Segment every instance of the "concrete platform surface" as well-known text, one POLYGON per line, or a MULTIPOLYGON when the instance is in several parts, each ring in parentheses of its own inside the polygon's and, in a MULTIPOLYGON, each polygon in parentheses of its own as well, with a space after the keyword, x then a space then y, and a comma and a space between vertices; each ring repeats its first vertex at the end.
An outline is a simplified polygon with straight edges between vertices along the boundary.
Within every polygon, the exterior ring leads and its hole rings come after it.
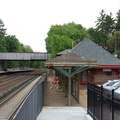
POLYGON ((45 106, 37 118, 37 120, 93 120, 86 112, 82 107, 63 107, 65 106, 61 107, 53 107, 45 106))

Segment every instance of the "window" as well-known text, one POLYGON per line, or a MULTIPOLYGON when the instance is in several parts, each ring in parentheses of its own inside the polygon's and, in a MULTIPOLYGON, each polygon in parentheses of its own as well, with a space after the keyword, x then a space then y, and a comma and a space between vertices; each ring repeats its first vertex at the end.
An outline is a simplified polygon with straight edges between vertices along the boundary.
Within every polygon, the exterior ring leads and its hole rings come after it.
POLYGON ((88 81, 92 81, 92 71, 88 70, 88 81))
POLYGON ((106 72, 106 76, 111 76, 112 74, 111 70, 110 72, 106 72))
POLYGON ((83 72, 82 73, 82 81, 92 81, 92 71, 88 70, 83 72))
POLYGON ((86 76, 87 72, 85 71, 83 72, 82 73, 82 81, 86 81, 86 78, 87 74, 86 76))

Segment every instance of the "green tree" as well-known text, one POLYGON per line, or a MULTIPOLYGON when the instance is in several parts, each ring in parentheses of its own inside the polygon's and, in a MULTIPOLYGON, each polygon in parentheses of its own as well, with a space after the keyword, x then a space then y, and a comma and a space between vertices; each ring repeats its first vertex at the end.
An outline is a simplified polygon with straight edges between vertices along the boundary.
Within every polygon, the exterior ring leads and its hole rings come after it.
POLYGON ((116 20, 117 21, 116 24, 116 31, 120 31, 120 9, 117 13, 116 20))
POLYGON ((114 52, 113 53, 118 55, 118 58, 120 58, 120 31, 115 31, 114 35, 110 36, 109 36, 108 40, 108 44, 111 45, 114 52))
POLYGON ((115 34, 108 37, 108 41, 107 41, 110 47, 111 45, 112 47, 113 48, 115 52, 120 51, 120 31, 117 31, 113 33, 115 34))
POLYGON ((104 46, 108 46, 107 41, 108 36, 114 33, 115 29, 115 21, 113 17, 112 18, 112 13, 109 14, 111 15, 107 15, 103 9, 102 10, 100 13, 100 17, 97 17, 96 25, 97 35, 99 43, 99 45, 104 46))
POLYGON ((6 29, 4 28, 4 24, 2 20, 0 18, 0 34, 5 35, 6 35, 6 29))
POLYGON ((9 35, 5 37, 6 42, 7 46, 6 47, 8 52, 21 52, 21 46, 19 41, 16 37, 12 35, 9 35))
POLYGON ((100 42, 98 39, 98 35, 99 33, 96 28, 91 27, 91 29, 90 27, 87 31, 90 35, 90 37, 88 37, 96 43, 99 44, 100 42))
POLYGON ((105 32, 105 28, 106 20, 105 22, 106 18, 106 15, 104 10, 103 9, 100 13, 100 15, 101 16, 97 17, 96 25, 95 28, 90 28, 89 27, 88 32, 90 35, 90 39, 94 40, 93 41, 101 46, 106 46, 106 39, 105 32))
POLYGON ((112 13, 109 14, 111 15, 106 15, 105 22, 105 32, 107 37, 112 34, 112 36, 115 31, 115 20, 112 16, 112 13))
POLYGON ((38 68, 43 69, 45 68, 44 63, 46 62, 42 61, 32 61, 30 67, 34 68, 38 68))
POLYGON ((22 52, 33 52, 32 48, 28 45, 21 44, 22 52))
MULTIPOLYGON (((0 18, 0 52, 33 52, 32 48, 28 45, 25 45, 19 42, 19 40, 15 37, 17 36, 11 35, 6 35, 6 29, 4 28, 4 24, 2 20, 0 18)), ((45 66, 44 65, 44 63, 40 61, 41 62, 36 61, 32 62, 34 61, 7 61, 7 66, 8 68, 21 67, 32 67, 36 68, 37 66, 37 68, 45 66)))
POLYGON ((70 38, 66 36, 53 34, 54 35, 50 36, 49 40, 50 38, 50 42, 49 46, 51 47, 50 52, 52 53, 51 56, 53 59, 55 57, 57 53, 66 49, 67 49, 71 48, 72 44, 72 39, 70 39, 70 38))
POLYGON ((77 42, 75 41, 82 40, 85 38, 88 38, 89 36, 89 35, 86 29, 79 24, 75 24, 73 21, 72 23, 70 23, 62 25, 54 25, 54 26, 52 25, 48 33, 48 37, 45 39, 47 52, 50 52, 53 59, 57 53, 66 49, 71 49, 72 47, 72 41, 77 42))
POLYGON ((1 33, 0 35, 0 52, 6 52, 7 51, 5 38, 1 33))
MULTIPOLYGON (((8 35, 5 37, 6 43, 6 47, 8 52, 22 52, 22 48, 21 44, 17 38, 15 37, 17 36, 12 35, 8 35)), ((7 64, 8 67, 12 68, 21 66, 21 64, 24 65, 28 64, 27 63, 23 61, 8 61, 7 64)))
POLYGON ((97 17, 96 26, 98 31, 102 31, 104 34, 105 26, 105 21, 106 15, 104 10, 102 8, 102 11, 100 13, 100 17, 97 17))
POLYGON ((120 31, 116 31, 114 34, 115 46, 115 51, 120 51, 120 31))
POLYGON ((83 27, 81 27, 83 26, 79 24, 75 24, 74 22, 66 24, 62 25, 58 25, 52 26, 51 27, 48 33, 48 37, 54 34, 59 35, 67 36, 72 39, 72 40, 77 41, 80 39, 82 40, 86 37, 90 37, 89 36, 86 31, 88 31, 83 27))
POLYGON ((90 37, 94 42, 103 47, 107 47, 107 48, 106 50, 112 53, 114 52, 114 50, 112 46, 109 46, 111 40, 110 40, 112 35, 114 34, 115 30, 115 20, 112 16, 112 13, 109 14, 111 15, 107 15, 103 9, 102 10, 100 13, 100 15, 101 16, 97 17, 96 26, 95 28, 89 28, 88 31, 89 35, 90 33, 90 37))
MULTIPOLYGON (((30 61, 20 61, 19 64, 20 62, 20 67, 30 67, 34 64, 32 60, 32 62, 30 61)), ((33 52, 32 48, 28 45, 25 45, 21 43, 20 46, 21 44, 22 51, 20 52, 33 52)))

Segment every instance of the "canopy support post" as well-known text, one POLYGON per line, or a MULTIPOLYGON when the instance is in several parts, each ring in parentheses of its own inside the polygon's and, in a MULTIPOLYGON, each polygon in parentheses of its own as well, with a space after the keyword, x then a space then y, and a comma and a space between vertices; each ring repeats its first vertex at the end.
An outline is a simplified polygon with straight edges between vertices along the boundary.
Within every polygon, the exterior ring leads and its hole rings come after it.
MULTIPOLYGON (((67 77, 69 78, 69 82, 68 91, 68 105, 71 105, 71 76, 67 77)), ((71 73, 71 69, 70 67, 68 72, 69 72, 70 75, 71 73)))

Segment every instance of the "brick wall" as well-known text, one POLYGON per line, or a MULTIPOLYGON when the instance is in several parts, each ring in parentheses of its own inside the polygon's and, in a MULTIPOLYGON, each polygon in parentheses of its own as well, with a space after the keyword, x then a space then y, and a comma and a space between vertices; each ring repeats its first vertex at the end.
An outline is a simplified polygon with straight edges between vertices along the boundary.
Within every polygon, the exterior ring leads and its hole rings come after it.
POLYGON ((112 74, 110 75, 106 75, 106 71, 105 73, 101 68, 101 70, 97 70, 96 74, 94 76, 94 82, 97 83, 102 83, 108 81, 106 80, 111 80, 117 78, 118 78, 118 76, 116 70, 112 70, 112 74))

